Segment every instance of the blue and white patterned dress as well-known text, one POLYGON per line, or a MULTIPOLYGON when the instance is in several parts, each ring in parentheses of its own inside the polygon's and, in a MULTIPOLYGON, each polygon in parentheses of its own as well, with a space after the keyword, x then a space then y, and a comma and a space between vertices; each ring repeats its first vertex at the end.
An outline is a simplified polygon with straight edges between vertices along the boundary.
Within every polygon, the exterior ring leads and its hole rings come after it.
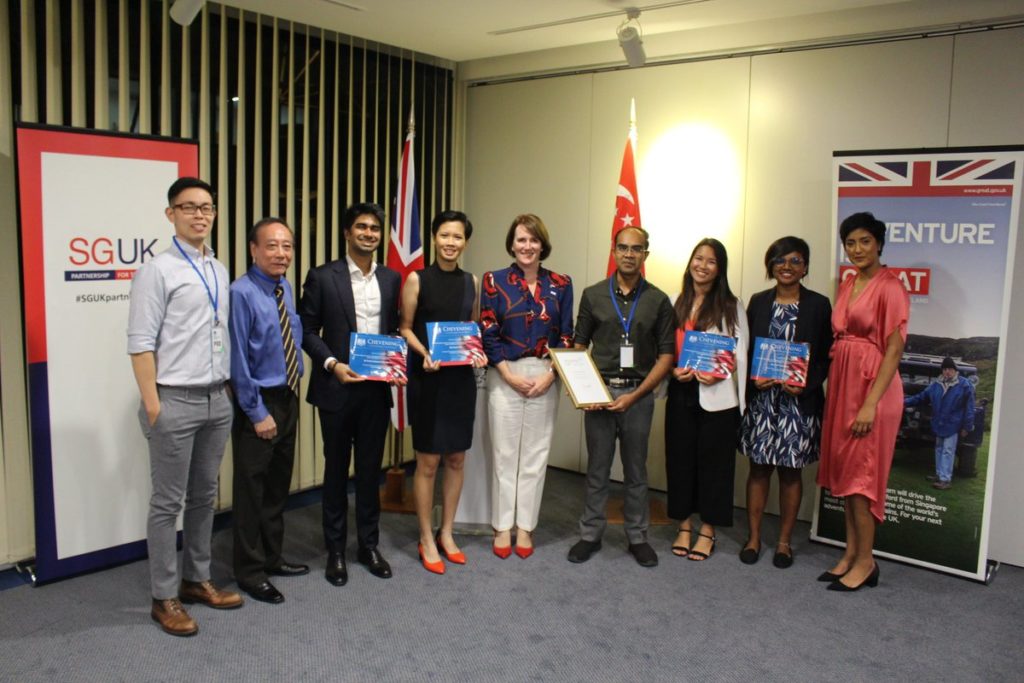
MULTIPOLYGON (((780 386, 774 386, 767 390, 748 392, 748 404, 742 422, 740 450, 756 464, 801 468, 817 461, 820 453, 821 415, 805 415, 801 412, 797 397, 787 393, 780 386)), ((769 336, 776 339, 793 340, 799 308, 799 303, 783 304, 773 302, 769 336)))

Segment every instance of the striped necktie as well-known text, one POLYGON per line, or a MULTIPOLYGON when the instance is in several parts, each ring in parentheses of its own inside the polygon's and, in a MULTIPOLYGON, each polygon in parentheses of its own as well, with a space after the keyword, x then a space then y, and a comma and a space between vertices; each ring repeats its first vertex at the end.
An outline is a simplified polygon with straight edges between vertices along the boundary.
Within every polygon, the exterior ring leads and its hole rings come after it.
POLYGON ((274 288, 274 294, 277 304, 284 353, 287 384, 294 394, 298 394, 299 386, 299 377, 297 351, 287 310, 285 303, 283 286, 279 284, 274 288))

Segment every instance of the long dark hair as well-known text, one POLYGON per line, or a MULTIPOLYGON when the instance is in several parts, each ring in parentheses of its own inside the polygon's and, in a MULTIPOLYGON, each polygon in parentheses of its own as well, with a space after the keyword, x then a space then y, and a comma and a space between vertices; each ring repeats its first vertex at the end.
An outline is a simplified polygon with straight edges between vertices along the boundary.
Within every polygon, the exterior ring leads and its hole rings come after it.
POLYGON ((713 326, 717 327, 724 319, 729 335, 734 334, 737 324, 737 297, 732 293, 727 279, 728 257, 724 245, 715 238, 703 238, 694 248, 687 262, 683 278, 681 295, 676 299, 675 308, 678 326, 682 328, 687 321, 694 299, 695 289, 690 269, 694 256, 699 249, 706 246, 711 248, 717 262, 718 273, 698 312, 695 327, 699 330, 705 330, 713 326))

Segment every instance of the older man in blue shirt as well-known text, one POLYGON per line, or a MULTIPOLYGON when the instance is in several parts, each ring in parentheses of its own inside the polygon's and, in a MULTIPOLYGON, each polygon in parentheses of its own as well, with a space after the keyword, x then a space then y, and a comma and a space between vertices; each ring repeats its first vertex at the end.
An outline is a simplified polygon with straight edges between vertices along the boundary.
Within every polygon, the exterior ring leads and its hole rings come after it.
POLYGON ((256 222, 249 234, 249 248, 254 263, 247 273, 231 285, 231 381, 237 401, 233 438, 234 573, 240 588, 259 601, 280 604, 285 598, 269 580, 267 575, 292 576, 309 573, 309 566, 287 562, 282 556, 284 528, 283 514, 292 475, 298 408, 298 389, 303 357, 296 341, 301 339, 302 325, 295 309, 293 293, 285 274, 293 259, 294 240, 292 231, 281 218, 271 217, 256 222))

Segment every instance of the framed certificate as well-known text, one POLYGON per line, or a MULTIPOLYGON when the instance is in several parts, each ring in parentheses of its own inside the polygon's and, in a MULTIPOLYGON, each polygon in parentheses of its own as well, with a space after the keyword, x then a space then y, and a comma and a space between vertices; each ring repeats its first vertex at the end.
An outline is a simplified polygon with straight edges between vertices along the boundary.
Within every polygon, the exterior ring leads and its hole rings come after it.
POLYGON ((472 365, 475 359, 485 359, 479 327, 475 322, 427 322, 426 327, 429 353, 432 359, 439 362, 441 366, 464 365, 472 365))
POLYGON ((574 403, 577 408, 606 405, 612 402, 611 396, 599 372, 587 350, 561 349, 550 349, 550 353, 557 371, 564 382, 574 403))
POLYGON ((809 344, 769 338, 756 337, 754 342, 751 379, 769 379, 781 381, 786 384, 801 387, 806 386, 809 358, 809 344))
POLYGON ((691 368, 714 377, 729 378, 736 366, 735 356, 736 340, 732 337, 716 334, 697 331, 686 331, 683 344, 678 361, 678 367, 691 368))
POLYGON ((406 342, 403 338, 383 335, 350 332, 349 366, 352 371, 371 380, 379 381, 402 380, 406 379, 406 342))

